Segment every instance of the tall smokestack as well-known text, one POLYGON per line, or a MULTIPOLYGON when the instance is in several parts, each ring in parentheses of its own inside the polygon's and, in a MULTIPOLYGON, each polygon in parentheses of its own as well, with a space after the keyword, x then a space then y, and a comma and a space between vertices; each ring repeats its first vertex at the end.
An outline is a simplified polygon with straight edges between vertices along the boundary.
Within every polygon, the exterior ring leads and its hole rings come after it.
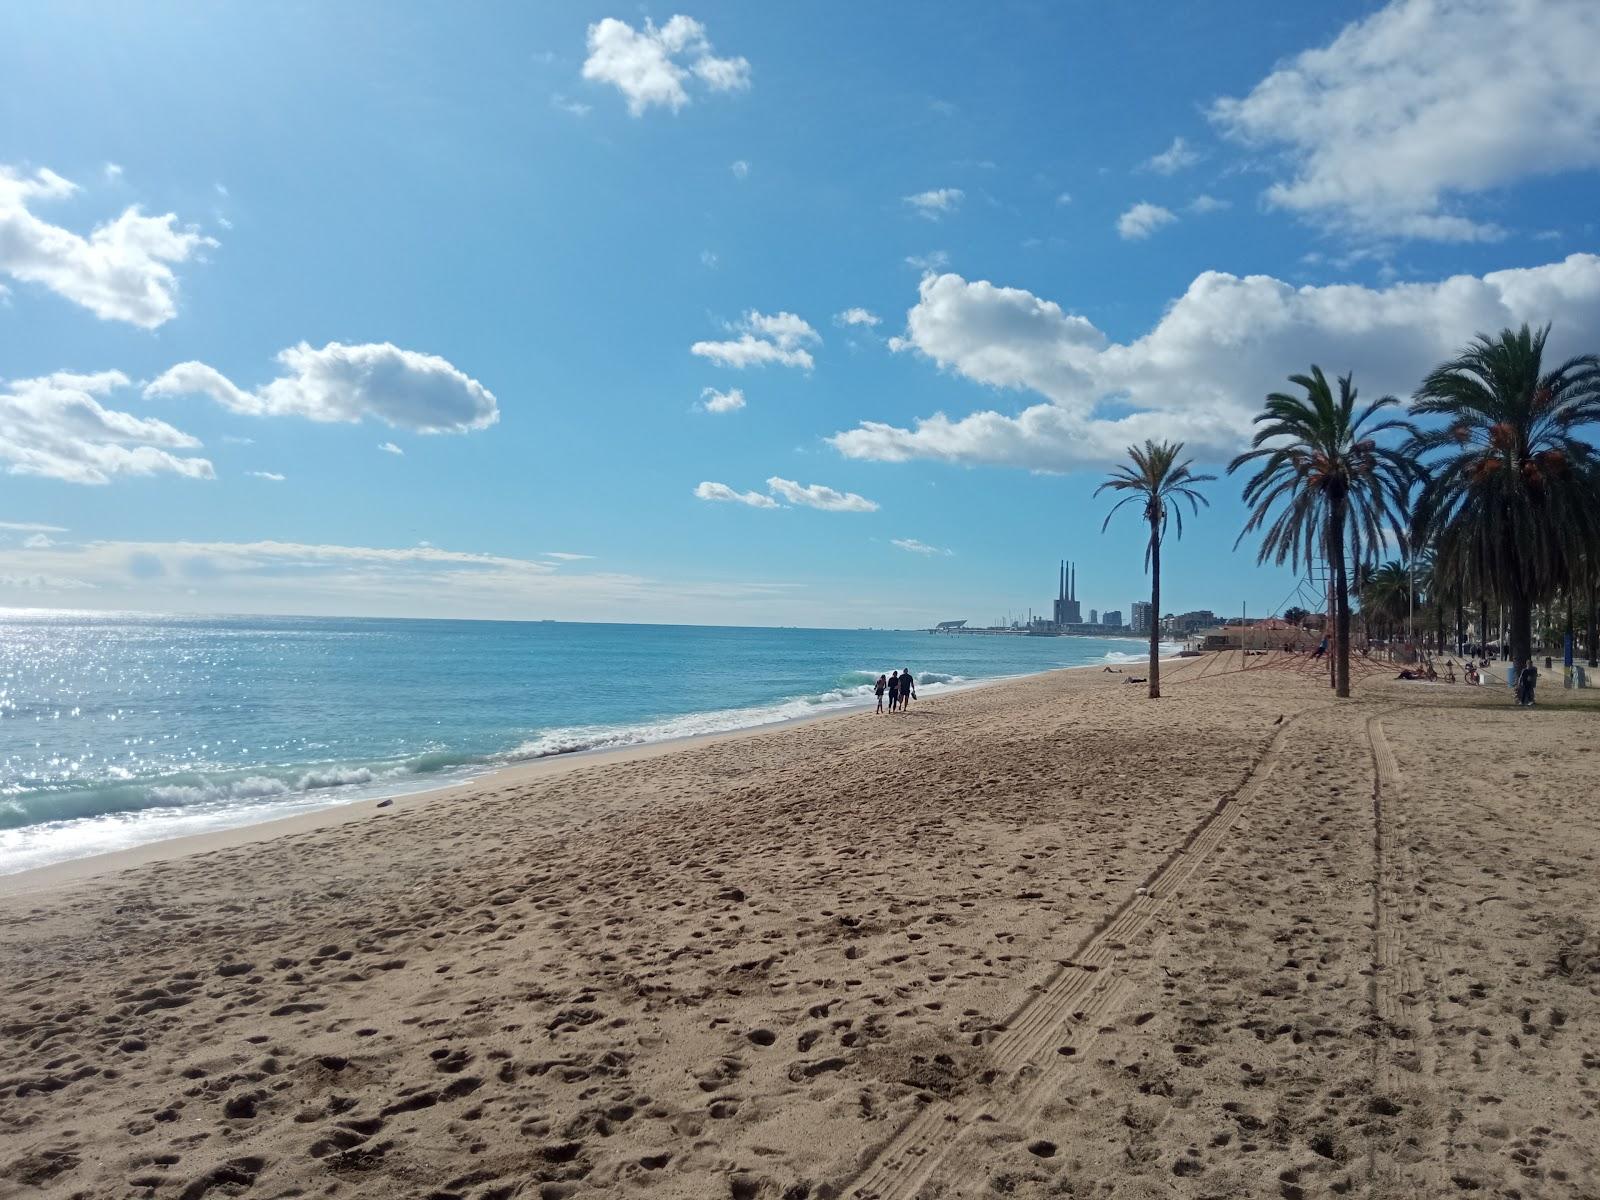
POLYGON ((1074 564, 1070 568, 1069 585, 1069 600, 1077 600, 1076 587, 1076 565, 1074 564))
POLYGON ((1066 569, 1065 560, 1061 560, 1060 571, 1060 580, 1058 590, 1058 599, 1066 599, 1066 569))

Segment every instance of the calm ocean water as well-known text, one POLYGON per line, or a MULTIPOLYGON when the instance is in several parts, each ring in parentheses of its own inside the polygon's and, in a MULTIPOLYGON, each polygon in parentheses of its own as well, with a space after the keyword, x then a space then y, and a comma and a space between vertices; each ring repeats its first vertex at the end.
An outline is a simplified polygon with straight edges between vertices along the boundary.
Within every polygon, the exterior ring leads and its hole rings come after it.
POLYGON ((369 619, 197 618, 0 611, 0 874, 156 840, 249 823, 348 801, 442 786, 502 765, 570 751, 624 746, 785 720, 866 703, 875 675, 909 665, 927 697, 966 684, 1060 667, 1140 659, 1139 640, 957 636, 902 632, 369 619))

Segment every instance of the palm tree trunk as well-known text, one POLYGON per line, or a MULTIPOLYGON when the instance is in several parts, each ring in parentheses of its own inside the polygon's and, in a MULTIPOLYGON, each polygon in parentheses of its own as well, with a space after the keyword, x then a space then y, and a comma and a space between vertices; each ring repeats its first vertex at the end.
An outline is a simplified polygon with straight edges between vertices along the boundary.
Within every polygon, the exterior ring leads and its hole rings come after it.
POLYGON ((1160 527, 1158 518, 1152 518, 1150 547, 1151 567, 1151 619, 1148 674, 1149 698, 1153 699, 1160 698, 1159 672, 1160 572, 1160 527))
MULTIPOLYGON (((1509 573, 1508 585, 1511 614, 1510 628, 1511 660, 1518 674, 1532 660, 1533 601, 1527 590, 1527 583, 1518 567, 1514 565, 1509 573)), ((1508 529, 1505 536, 1507 543, 1504 561, 1512 564, 1520 564, 1522 559, 1508 529)))
POLYGON ((1327 539, 1335 587, 1335 610, 1337 649, 1337 659, 1335 665, 1335 692, 1339 698, 1348 698, 1350 694, 1350 645, 1351 619, 1345 558, 1344 504, 1342 499, 1334 502, 1330 513, 1327 539))
POLYGON ((1455 653, 1460 656, 1465 640, 1465 617, 1461 594, 1458 589, 1454 598, 1455 618, 1455 638, 1456 642, 1455 653))

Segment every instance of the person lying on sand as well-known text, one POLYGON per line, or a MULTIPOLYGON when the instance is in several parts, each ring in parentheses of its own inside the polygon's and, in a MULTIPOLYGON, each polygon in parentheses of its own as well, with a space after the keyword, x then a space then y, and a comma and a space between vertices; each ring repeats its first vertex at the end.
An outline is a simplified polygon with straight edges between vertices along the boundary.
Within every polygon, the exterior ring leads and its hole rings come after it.
POLYGON ((1119 668, 1114 669, 1108 665, 1103 668, 1105 673, 1110 673, 1121 674, 1123 671, 1119 668))
POLYGON ((1400 671, 1395 678, 1398 680, 1417 681, 1425 681, 1427 677, 1422 673, 1409 668, 1405 668, 1400 671))
POLYGON ((1139 677, 1127 676, 1124 682, 1127 684, 1142 684, 1147 682, 1147 679, 1143 677, 1139 677))

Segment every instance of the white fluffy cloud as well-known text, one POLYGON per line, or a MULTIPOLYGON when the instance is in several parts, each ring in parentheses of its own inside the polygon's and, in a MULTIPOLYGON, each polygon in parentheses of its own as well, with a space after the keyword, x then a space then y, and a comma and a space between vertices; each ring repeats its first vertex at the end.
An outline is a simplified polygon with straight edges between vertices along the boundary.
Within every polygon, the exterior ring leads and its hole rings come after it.
POLYGON ((1245 98, 1221 98, 1210 111, 1220 129, 1249 144, 1284 150, 1293 172, 1265 193, 1270 204, 1355 234, 1466 241, 1495 239, 1504 231, 1460 211, 1463 198, 1532 177, 1600 166, 1600 88, 1595 85, 1594 64, 1600 57, 1600 7, 1591 0, 1398 0, 1345 28, 1329 46, 1302 52, 1267 76, 1245 98))
POLYGON ((1171 211, 1161 206, 1139 201, 1119 216, 1116 227, 1120 236, 1125 240, 1143 240, 1164 226, 1174 222, 1178 219, 1171 211))
POLYGON ((1270 276, 1199 275, 1148 334, 1128 343, 1111 343, 1092 323, 1028 292, 950 275, 925 277, 897 349, 922 354, 944 369, 990 387, 1033 393, 1042 400, 1013 415, 989 409, 954 419, 940 412, 905 427, 870 420, 828 439, 846 457, 887 461, 918 458, 1061 471, 1115 461, 1129 444, 1150 437, 1184 440, 1195 454, 1221 458, 1240 448, 1264 394, 1282 387, 1286 376, 1317 362, 1331 374, 1353 370, 1363 395, 1409 394, 1425 373, 1478 333, 1518 324, 1555 322, 1550 353, 1559 358, 1600 345, 1600 256, 1577 254, 1548 265, 1376 289, 1352 285, 1296 287, 1270 276))
POLYGON ((731 173, 739 180, 743 180, 747 178, 750 171, 750 166, 748 161, 740 159, 733 162, 730 166, 731 173))
POLYGON ((834 323, 841 327, 863 326, 868 327, 875 327, 881 323, 881 319, 877 315, 862 307, 853 307, 837 314, 834 318, 834 323))
POLYGON ((1201 155, 1191 147, 1183 137, 1177 136, 1165 151, 1153 156, 1142 164, 1143 168, 1164 175, 1170 175, 1187 168, 1200 161, 1201 155))
POLYGON ((770 316, 751 310, 731 330, 741 336, 733 340, 695 342, 691 347, 691 353, 722 365, 738 369, 773 364, 811 369, 814 364, 813 356, 803 347, 808 343, 820 343, 820 337, 806 321, 794 314, 784 311, 770 316))
POLYGON ((922 542, 914 538, 890 540, 892 545, 908 552, 928 556, 951 556, 954 552, 948 549, 939 548, 922 542))
POLYGON ((269 471, 257 470, 248 472, 251 476, 263 479, 272 482, 283 482, 286 478, 284 474, 269 471))
POLYGON ((733 412, 745 407, 746 400, 742 389, 734 388, 722 393, 713 387, 707 387, 702 390, 701 408, 708 413, 719 414, 733 412))
POLYGON ((106 407, 99 398, 130 385, 122 372, 109 371, 88 375, 65 373, 0 383, 0 460, 9 474, 41 476, 81 484, 106 484, 119 477, 169 474, 198 479, 214 479, 214 468, 208 459, 174 452, 198 449, 200 441, 165 422, 106 407))
POLYGON ((382 451, 391 455, 404 456, 404 450, 392 441, 387 441, 379 444, 378 448, 382 451))
POLYGON ((650 106, 661 106, 677 111, 691 102, 686 85, 695 78, 711 91, 728 92, 750 87, 750 65, 744 57, 720 58, 714 54, 701 23, 684 15, 674 15, 659 29, 648 19, 641 31, 616 18, 606 18, 587 28, 588 56, 581 69, 584 79, 614 86, 627 97, 630 114, 640 117, 650 106))
POLYGON ((935 220, 958 209, 964 199, 964 190, 957 188, 940 188, 904 197, 904 201, 922 216, 935 220))
POLYGON ((1226 210, 1232 207, 1231 202, 1208 194, 1200 194, 1189 204, 1189 211, 1201 214, 1208 214, 1226 210))
POLYGON ((78 186, 45 168, 28 177, 0 164, 0 270, 19 281, 38 284, 106 319, 126 322, 145 328, 155 328, 175 316, 178 282, 170 264, 185 262, 214 242, 191 227, 179 228, 175 214, 145 217, 137 206, 127 208, 120 216, 93 229, 87 237, 44 221, 32 212, 32 205, 71 196, 78 186))
POLYGON ((846 512, 872 512, 879 508, 878 504, 855 493, 839 491, 821 484, 802 485, 797 482, 775 476, 767 479, 768 489, 791 503, 827 511, 846 512))
POLYGON ((728 502, 737 503, 757 508, 776 508, 780 506, 768 496, 755 491, 739 492, 727 485, 719 482, 703 481, 694 490, 694 495, 699 499, 716 502, 728 502))
POLYGON ((255 390, 243 390, 207 364, 186 361, 168 370, 145 388, 146 397, 204 394, 231 411, 254 416, 296 415, 318 422, 356 423, 369 416, 391 426, 421 433, 456 433, 485 428, 499 419, 495 395, 441 357, 401 349, 390 344, 345 345, 334 341, 318 350, 303 342, 280 353, 276 359, 287 373, 255 390))

